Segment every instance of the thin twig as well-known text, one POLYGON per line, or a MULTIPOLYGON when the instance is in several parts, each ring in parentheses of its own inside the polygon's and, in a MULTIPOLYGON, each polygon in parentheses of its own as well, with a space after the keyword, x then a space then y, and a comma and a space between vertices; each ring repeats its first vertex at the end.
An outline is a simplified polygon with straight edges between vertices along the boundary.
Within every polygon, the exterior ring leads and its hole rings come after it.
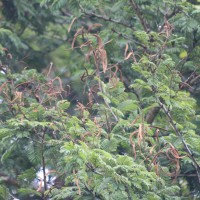
POLYGON ((148 26, 147 22, 143 17, 139 7, 134 0, 129 0, 130 3, 132 7, 136 13, 146 33, 147 31, 147 34, 150 30, 149 29, 149 24, 148 26))
POLYGON ((43 196, 44 200, 45 198, 44 194, 47 189, 47 185, 46 174, 46 166, 44 154, 44 150, 45 136, 45 130, 43 130, 42 137, 42 166, 43 176, 44 190, 43 196))
POLYGON ((131 29, 134 30, 134 28, 132 26, 121 21, 116 20, 106 16, 95 14, 97 13, 91 12, 86 12, 80 4, 79 4, 81 11, 86 15, 91 17, 95 17, 103 20, 106 21, 112 22, 123 26, 131 29))
POLYGON ((148 48, 146 46, 131 38, 128 38, 130 37, 125 34, 121 34, 123 33, 117 31, 113 28, 114 29, 110 29, 115 33, 119 35, 118 36, 128 40, 131 42, 135 43, 136 45, 140 46, 145 49, 148 48))
POLYGON ((112 109, 109 104, 105 101, 104 101, 107 107, 108 108, 115 119, 116 122, 119 122, 119 120, 117 116, 116 116, 112 110, 112 109))
MULTIPOLYGON (((164 14, 164 13, 162 14, 166 17, 164 18, 168 20, 177 14, 179 11, 180 13, 180 8, 178 8, 175 6, 173 11, 169 14, 164 14)), ((164 21, 161 26, 160 25, 159 31, 162 31, 164 27, 165 23, 165 19, 164 21)))
POLYGON ((176 124, 174 123, 171 115, 169 111, 163 103, 159 101, 160 102, 158 102, 161 108, 167 116, 169 120, 169 122, 177 135, 178 136, 181 138, 182 142, 182 145, 183 143, 185 149, 188 154, 188 155, 193 162, 194 167, 195 167, 199 183, 200 183, 200 166, 196 160, 195 159, 192 152, 189 148, 184 139, 181 133, 178 129, 176 124))

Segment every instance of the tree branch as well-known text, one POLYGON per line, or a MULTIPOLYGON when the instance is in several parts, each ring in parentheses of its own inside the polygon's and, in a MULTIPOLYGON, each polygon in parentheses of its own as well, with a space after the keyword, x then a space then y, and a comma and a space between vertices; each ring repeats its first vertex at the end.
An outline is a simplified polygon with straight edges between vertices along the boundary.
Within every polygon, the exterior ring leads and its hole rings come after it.
POLYGON ((164 104, 160 101, 158 102, 161 108, 164 112, 168 118, 169 120, 170 125, 171 125, 178 137, 179 135, 180 139, 181 137, 182 143, 185 149, 188 154, 188 155, 193 162, 194 167, 195 167, 199 183, 200 183, 200 166, 194 157, 192 152, 189 148, 184 139, 181 133, 178 129, 176 125, 173 121, 172 117, 169 111, 164 104))
POLYGON ((145 118, 145 119, 148 124, 152 124, 155 118, 159 112, 160 111, 160 107, 155 107, 151 109, 147 114, 145 118))
POLYGON ((138 6, 134 0, 129 0, 130 3, 132 7, 136 13, 136 14, 138 17, 146 33, 147 31, 147 33, 151 30, 148 28, 150 28, 146 21, 143 17, 139 7, 138 6))
POLYGON ((127 28, 129 28, 133 30, 135 30, 132 26, 132 25, 127 24, 121 21, 116 20, 106 16, 96 14, 93 12, 86 12, 81 5, 79 5, 81 9, 82 12, 86 15, 91 17, 95 17, 103 20, 106 21, 112 22, 123 26, 127 28))
POLYGON ((130 37, 128 36, 127 35, 117 31, 113 28, 113 29, 110 30, 118 35, 118 36, 128 40, 132 42, 146 50, 147 50, 147 47, 144 45, 140 43, 132 38, 128 38, 130 37))
POLYGON ((168 20, 174 16, 181 11, 180 8, 174 7, 173 11, 169 14, 167 14, 161 13, 164 15, 165 19, 160 28, 159 27, 159 31, 162 31, 166 22, 166 20, 168 20))

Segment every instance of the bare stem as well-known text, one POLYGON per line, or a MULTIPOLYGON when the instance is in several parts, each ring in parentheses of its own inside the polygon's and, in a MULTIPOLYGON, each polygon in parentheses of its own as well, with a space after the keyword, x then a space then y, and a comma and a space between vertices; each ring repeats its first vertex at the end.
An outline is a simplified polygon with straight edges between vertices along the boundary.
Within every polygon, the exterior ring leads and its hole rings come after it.
POLYGON ((169 122, 172 127, 177 135, 178 136, 181 138, 182 142, 183 145, 185 149, 188 154, 188 155, 193 162, 194 167, 195 167, 199 183, 200 183, 200 166, 194 157, 192 152, 189 148, 184 139, 181 133, 178 129, 176 123, 174 123, 174 122, 171 115, 169 111, 163 103, 159 101, 160 102, 158 102, 161 108, 164 112, 168 118, 169 120, 169 122))
MULTIPOLYGON (((43 178, 44 188, 44 192, 47 190, 47 186, 46 173, 46 166, 44 154, 44 150, 45 136, 45 131, 44 129, 42 136, 42 164, 43 178)), ((45 200, 44 194, 43 195, 43 199, 45 200)))
POLYGON ((138 17, 146 33, 147 32, 148 34, 149 30, 149 26, 146 21, 143 17, 141 11, 139 7, 134 0, 129 0, 130 3, 132 7, 136 13, 136 14, 138 17))
POLYGON ((121 21, 116 20, 106 16, 100 15, 97 14, 93 12, 89 12, 85 11, 81 5, 79 5, 81 9, 82 12, 86 15, 91 17, 95 17, 103 20, 106 21, 112 22, 123 26, 127 28, 129 28, 133 30, 135 29, 132 27, 132 26, 121 21))

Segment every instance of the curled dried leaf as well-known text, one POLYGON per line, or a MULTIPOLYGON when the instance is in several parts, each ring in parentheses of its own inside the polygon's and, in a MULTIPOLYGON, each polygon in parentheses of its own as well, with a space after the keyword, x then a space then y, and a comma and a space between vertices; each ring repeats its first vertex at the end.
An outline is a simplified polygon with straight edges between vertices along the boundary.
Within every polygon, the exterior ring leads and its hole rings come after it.
POLYGON ((82 27, 80 28, 79 28, 74 36, 72 43, 72 50, 74 48, 74 44, 76 40, 79 35, 83 35, 84 33, 84 28, 82 27))
POLYGON ((77 177, 75 169, 74 171, 73 169, 74 181, 78 189, 78 194, 81 195, 81 190, 79 184, 79 179, 77 177))
POLYGON ((140 147, 140 144, 143 139, 144 129, 143 124, 141 124, 139 125, 138 136, 138 144, 140 147))
POLYGON ((126 56, 124 60, 128 60, 132 55, 133 57, 133 52, 129 52, 127 56, 126 56))
POLYGON ((136 152, 135 147, 135 143, 134 143, 132 138, 133 136, 134 135, 138 133, 138 130, 137 130, 133 132, 132 132, 129 137, 130 142, 132 146, 134 155, 134 159, 136 159, 136 152))
POLYGON ((124 55, 124 59, 126 59, 127 55, 128 47, 129 47, 127 42, 125 49, 124 55))
POLYGON ((89 32, 94 29, 94 28, 103 26, 104 25, 97 23, 96 23, 92 24, 92 25, 88 27, 88 32, 89 32))
POLYGON ((150 155, 152 155, 153 151, 156 146, 156 144, 152 146, 150 150, 150 155))
POLYGON ((77 18, 78 17, 74 17, 72 20, 72 21, 69 26, 68 29, 68 31, 69 33, 73 24, 77 18))
POLYGON ((93 42, 89 40, 87 42, 83 43, 80 47, 80 48, 88 46, 93 42))

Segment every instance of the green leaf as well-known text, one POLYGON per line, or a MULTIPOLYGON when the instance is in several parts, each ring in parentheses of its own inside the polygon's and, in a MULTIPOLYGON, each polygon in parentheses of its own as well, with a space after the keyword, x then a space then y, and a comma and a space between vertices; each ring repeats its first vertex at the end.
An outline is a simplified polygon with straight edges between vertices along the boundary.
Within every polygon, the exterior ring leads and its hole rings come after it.
POLYGON ((64 111, 68 109, 70 105, 70 101, 69 103, 67 100, 62 100, 57 102, 57 106, 60 111, 64 111))

